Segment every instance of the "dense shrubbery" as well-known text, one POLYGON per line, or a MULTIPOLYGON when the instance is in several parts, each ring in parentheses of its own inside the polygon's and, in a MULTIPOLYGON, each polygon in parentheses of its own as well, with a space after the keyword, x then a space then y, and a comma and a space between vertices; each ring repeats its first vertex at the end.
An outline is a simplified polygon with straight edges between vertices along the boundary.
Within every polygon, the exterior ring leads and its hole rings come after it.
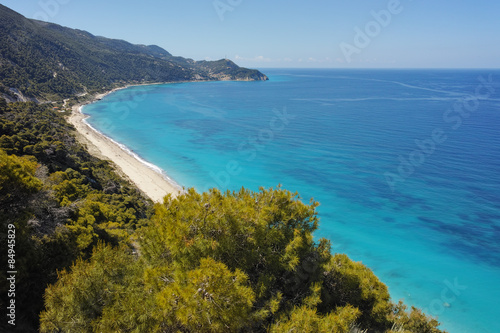
MULTIPOLYGON (((140 224, 151 215, 152 203, 131 186, 116 175, 108 163, 92 157, 78 144, 70 133, 71 128, 60 115, 46 106, 39 106, 32 103, 15 103, 7 105, 0 98, 0 221, 2 230, 6 230, 8 224, 16 225, 16 246, 17 268, 19 272, 16 297, 18 313, 18 329, 33 330, 38 324, 38 315, 43 306, 43 295, 45 287, 57 280, 57 270, 67 267, 78 258, 88 258, 99 241, 117 245, 122 242, 130 243, 129 237, 140 224)), ((7 234, 1 233, 1 243, 5 244, 7 234)), ((6 252, 2 250, 2 263, 6 262, 6 252)), ((5 281, 5 269, 0 278, 5 281)), ((5 294, 3 281, 1 293, 5 294)))
POLYGON ((157 205, 155 213, 150 222, 136 233, 137 246, 133 249, 101 245, 96 248, 90 260, 77 262, 71 269, 62 273, 58 282, 46 290, 46 310, 41 314, 41 328, 43 332, 63 331, 150 332, 213 332, 260 331, 283 332, 360 332, 439 332, 436 321, 426 317, 416 310, 409 314, 405 312, 403 305, 391 303, 387 289, 367 267, 351 261, 346 255, 331 255, 328 241, 324 239, 314 242, 312 234, 317 227, 316 204, 304 205, 295 194, 278 188, 255 193, 243 189, 235 193, 222 193, 216 190, 200 194, 191 189, 184 195, 174 199, 168 196, 163 205, 157 205))

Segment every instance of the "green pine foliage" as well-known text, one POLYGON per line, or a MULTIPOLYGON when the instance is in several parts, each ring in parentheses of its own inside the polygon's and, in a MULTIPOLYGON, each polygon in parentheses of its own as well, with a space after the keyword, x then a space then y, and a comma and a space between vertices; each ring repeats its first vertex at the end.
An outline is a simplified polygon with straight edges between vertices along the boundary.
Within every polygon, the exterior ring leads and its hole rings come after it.
POLYGON ((9 155, 4 151, 0 149, 0 201, 4 203, 2 210, 10 206, 18 204, 24 200, 31 194, 35 193, 40 190, 42 186, 42 182, 34 176, 37 166, 36 159, 28 157, 20 157, 13 155, 9 155))
POLYGON ((255 296, 253 291, 248 284, 248 277, 241 271, 237 269, 232 273, 224 264, 209 257, 200 260, 198 268, 186 272, 181 270, 175 272, 173 283, 166 284, 157 295, 158 308, 168 316, 174 327, 178 327, 193 332, 221 332, 236 331, 241 328, 248 325, 255 296))
POLYGON ((393 309, 387 288, 367 267, 360 263, 351 261, 345 254, 335 254, 330 260, 324 271, 324 280, 323 301, 319 308, 326 310, 334 306, 340 306, 351 305, 361 310, 361 315, 358 322, 364 327, 383 329, 390 325, 389 317, 393 309))
POLYGON ((352 306, 340 307, 333 312, 326 315, 319 314, 316 309, 305 306, 302 306, 292 311, 285 319, 276 321, 269 330, 270 333, 284 333, 293 332, 316 333, 349 333, 354 331, 356 319, 359 317, 360 311, 352 306))
POLYGON ((298 195, 279 188, 253 192, 243 189, 237 192, 221 192, 215 189, 201 194, 192 189, 177 198, 167 197, 162 205, 157 204, 151 221, 135 233, 134 249, 99 245, 89 261, 78 261, 71 269, 61 273, 58 282, 48 288, 45 297, 45 309, 41 315, 41 332, 94 332, 98 331, 127 332, 343 332, 440 332, 437 321, 427 317, 414 308, 409 314, 402 303, 392 304, 386 288, 369 269, 360 263, 353 262, 344 254, 331 255, 328 241, 321 239, 315 242, 312 236, 318 225, 317 202, 303 203, 298 195))
POLYGON ((41 325, 43 331, 52 332, 93 332, 101 318, 104 308, 110 305, 122 301, 121 295, 128 293, 125 289, 127 285, 132 284, 136 274, 135 263, 131 263, 129 251, 123 248, 118 251, 100 244, 93 251, 92 260, 88 262, 78 259, 70 269, 71 274, 64 270, 58 274, 58 281, 56 285, 49 286, 45 293, 45 302, 52 305, 42 314, 41 325))

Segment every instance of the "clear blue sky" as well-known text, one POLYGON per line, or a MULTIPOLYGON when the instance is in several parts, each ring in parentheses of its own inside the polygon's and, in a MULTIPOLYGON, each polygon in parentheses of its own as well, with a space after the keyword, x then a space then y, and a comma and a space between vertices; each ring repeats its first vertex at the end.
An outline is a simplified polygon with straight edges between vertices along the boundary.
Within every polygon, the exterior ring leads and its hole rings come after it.
POLYGON ((367 67, 384 68, 500 68, 500 0, 316 0, 312 1, 294 0, 131 0, 110 1, 100 0, 0 0, 0 3, 30 18, 44 19, 59 24, 88 31, 96 35, 127 40, 133 43, 159 45, 173 54, 200 60, 204 59, 211 60, 227 57, 240 65, 254 68, 283 67, 363 68, 367 67), (377 22, 371 13, 383 11, 390 14, 390 18, 383 15, 377 22))

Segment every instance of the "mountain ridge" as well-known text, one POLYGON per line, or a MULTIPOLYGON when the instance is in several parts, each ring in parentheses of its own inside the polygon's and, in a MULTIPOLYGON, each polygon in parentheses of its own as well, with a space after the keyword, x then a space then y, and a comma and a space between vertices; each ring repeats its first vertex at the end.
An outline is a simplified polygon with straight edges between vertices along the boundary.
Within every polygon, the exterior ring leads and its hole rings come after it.
POLYGON ((11 101, 36 101, 59 100, 80 94, 99 92, 128 84, 189 81, 236 80, 247 81, 268 80, 267 76, 256 70, 243 68, 228 59, 213 61, 198 61, 173 55, 166 50, 157 45, 132 44, 124 40, 96 36, 84 30, 70 28, 55 24, 26 18, 20 14, 0 4, 0 95, 11 101))

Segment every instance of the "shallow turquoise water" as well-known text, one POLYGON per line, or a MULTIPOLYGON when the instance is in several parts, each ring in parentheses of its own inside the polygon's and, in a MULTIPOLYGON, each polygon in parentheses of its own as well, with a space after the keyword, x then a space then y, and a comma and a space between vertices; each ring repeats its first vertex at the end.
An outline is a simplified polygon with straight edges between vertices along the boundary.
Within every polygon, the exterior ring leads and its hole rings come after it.
POLYGON ((334 249, 368 265, 388 285, 394 300, 402 298, 436 316, 450 332, 500 332, 497 304, 500 294, 500 113, 500 71, 485 70, 296 70, 273 69, 263 71, 272 79, 267 82, 213 82, 142 86, 118 91, 83 109, 93 126, 126 146, 146 160, 160 167, 179 184, 202 191, 212 187, 235 190, 243 186, 256 190, 261 186, 270 187, 282 184, 284 188, 299 192, 306 202, 312 197, 320 202, 321 227, 315 236, 331 238, 334 249))

